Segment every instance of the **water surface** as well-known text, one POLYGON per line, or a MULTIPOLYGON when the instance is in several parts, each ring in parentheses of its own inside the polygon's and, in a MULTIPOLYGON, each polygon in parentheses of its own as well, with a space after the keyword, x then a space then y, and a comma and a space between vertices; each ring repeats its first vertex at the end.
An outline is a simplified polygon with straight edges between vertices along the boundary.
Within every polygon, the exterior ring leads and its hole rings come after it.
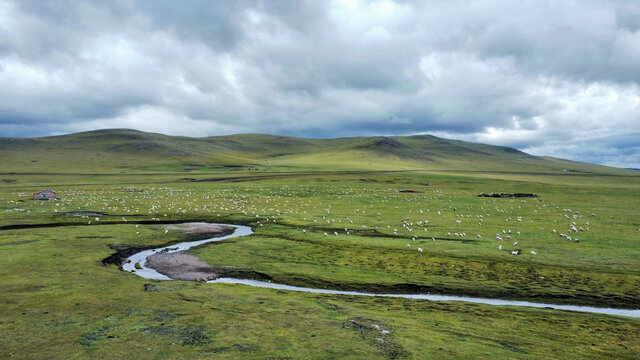
MULTIPOLYGON (((247 279, 227 278, 220 278, 215 280, 208 281, 208 283, 216 283, 239 284, 256 287, 310 293, 359 296, 372 296, 402 298, 436 301, 456 301, 505 306, 517 306, 575 311, 640 318, 640 309, 622 309, 573 305, 563 305, 511 300, 486 298, 429 294, 400 294, 372 293, 302 287, 247 279)), ((155 270, 145 266, 147 257, 161 251, 173 252, 184 251, 192 247, 236 237, 247 236, 253 233, 251 227, 226 224, 212 224, 216 225, 225 225, 235 227, 235 231, 231 234, 215 238, 181 243, 174 245, 139 252, 126 259, 123 265, 123 269, 145 278, 159 280, 174 280, 160 273, 155 270), (134 269, 137 262, 143 269, 134 269)))

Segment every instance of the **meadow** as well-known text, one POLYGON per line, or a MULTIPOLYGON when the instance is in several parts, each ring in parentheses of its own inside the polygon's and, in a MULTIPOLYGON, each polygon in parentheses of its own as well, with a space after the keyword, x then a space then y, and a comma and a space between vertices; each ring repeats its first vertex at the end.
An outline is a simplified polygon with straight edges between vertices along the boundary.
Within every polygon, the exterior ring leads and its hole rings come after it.
POLYGON ((21 175, 1 189, 0 271, 3 280, 1 356, 23 358, 120 358, 131 355, 144 359, 192 357, 199 358, 387 358, 637 358, 640 353, 640 319, 563 311, 414 300, 294 293, 235 285, 145 280, 101 262, 118 248, 129 246, 157 246, 185 240, 185 235, 174 231, 165 234, 160 224, 193 221, 251 225, 256 234, 193 249, 192 253, 211 264, 230 266, 229 275, 268 279, 285 284, 378 292, 428 292, 630 308, 640 308, 640 287, 638 230, 638 177, 574 176, 557 180, 547 174, 515 175, 482 173, 451 174, 410 171, 349 174, 311 172, 273 178, 236 172, 226 180, 208 181, 210 174, 194 174, 188 183, 171 174, 93 177, 48 175, 48 184, 57 184, 58 201, 29 201, 30 193, 39 189, 40 175, 21 175), (538 198, 483 198, 479 193, 534 193, 538 198), (579 243, 559 237, 574 225, 578 230, 579 243))
MULTIPOLYGON (((0 179, 0 358, 35 359, 137 358, 144 359, 218 358, 223 359, 457 359, 461 358, 524 359, 638 359, 640 355, 640 319, 626 317, 557 310, 406 299, 300 293, 227 284, 148 280, 127 272, 106 260, 120 249, 162 246, 192 239, 178 230, 164 231, 163 224, 199 221, 249 225, 254 235, 230 239, 188 250, 211 265, 224 267, 224 275, 319 288, 395 293, 439 293, 552 303, 639 309, 640 305, 640 179, 637 173, 582 165, 567 173, 548 164, 569 165, 564 161, 531 159, 549 165, 541 171, 535 166, 489 171, 487 161, 466 171, 453 166, 421 169, 417 161, 404 168, 383 155, 374 155, 385 170, 349 168, 358 158, 348 156, 339 167, 311 160, 322 155, 307 153, 301 162, 275 151, 273 156, 231 166, 196 166, 197 159, 174 161, 158 157, 148 166, 135 170, 93 164, 83 173, 75 153, 56 151, 55 155, 70 171, 46 168, 36 172, 33 163, 19 165, 32 154, 4 162, 0 179), (30 201, 31 193, 47 187, 57 190, 58 200, 30 201), (490 193, 530 193, 538 197, 514 198, 478 197, 490 193)), ((103 161, 123 161, 112 153, 103 161)), ((242 157, 221 155, 224 162, 242 157)))

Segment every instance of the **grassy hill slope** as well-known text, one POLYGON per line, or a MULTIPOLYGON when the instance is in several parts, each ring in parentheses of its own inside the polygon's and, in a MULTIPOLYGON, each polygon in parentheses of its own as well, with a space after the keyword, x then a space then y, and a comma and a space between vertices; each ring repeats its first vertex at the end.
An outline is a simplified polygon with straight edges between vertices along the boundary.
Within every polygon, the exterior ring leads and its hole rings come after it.
POLYGON ((446 170, 529 172, 565 172, 623 174, 633 175, 631 171, 546 157, 533 156, 512 148, 445 139, 429 135, 385 137, 362 137, 327 139, 308 139, 260 134, 246 134, 200 138, 173 136, 121 129, 86 132, 68 135, 39 138, 0 138, 0 172, 61 172, 106 173, 195 171, 208 172, 250 167, 271 171, 298 169, 303 170, 446 170))

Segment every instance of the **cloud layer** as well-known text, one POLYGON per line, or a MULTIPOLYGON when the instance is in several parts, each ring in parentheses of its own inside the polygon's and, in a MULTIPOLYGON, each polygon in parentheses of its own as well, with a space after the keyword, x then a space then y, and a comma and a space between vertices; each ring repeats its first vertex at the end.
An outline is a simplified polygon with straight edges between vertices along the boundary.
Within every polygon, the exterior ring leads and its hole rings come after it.
POLYGON ((640 167, 640 5, 635 1, 403 1, 192 1, 186 2, 164 1, 0 1, 0 136, 40 136, 103 128, 125 128, 192 136, 206 136, 245 132, 258 132, 313 137, 431 133, 443 136, 516 147, 529 152, 624 167, 640 167))

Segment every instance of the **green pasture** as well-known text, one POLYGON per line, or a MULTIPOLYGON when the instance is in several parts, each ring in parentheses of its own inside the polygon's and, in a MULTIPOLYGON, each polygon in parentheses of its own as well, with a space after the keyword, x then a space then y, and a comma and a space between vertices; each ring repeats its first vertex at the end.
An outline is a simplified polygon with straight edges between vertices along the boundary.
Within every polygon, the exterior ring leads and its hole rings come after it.
POLYGON ((388 298, 308 294, 224 284, 146 280, 102 261, 119 250, 134 247, 160 246, 192 239, 176 229, 165 233, 162 224, 199 221, 249 225, 255 234, 198 247, 188 251, 210 264, 224 268, 222 275, 258 279, 293 285, 369 292, 420 293, 424 292, 622 308, 640 309, 640 176, 638 172, 525 154, 514 149, 422 136, 325 139, 305 139, 253 134, 194 139, 122 130, 108 130, 37 139, 0 138, 0 358, 23 359, 336 359, 640 359, 640 319, 556 310, 388 298), (45 188, 58 191, 56 201, 30 201, 31 194, 45 188), (477 197, 489 193, 531 193, 537 198, 477 197))
POLYGON ((69 358, 119 358, 134 356, 140 359, 216 358, 351 358, 355 359, 436 358, 637 358, 640 353, 640 319, 550 310, 429 301, 308 294, 229 285, 145 280, 100 262, 115 251, 109 246, 158 246, 187 239, 175 230, 165 234, 161 223, 195 221, 248 224, 256 234, 194 249, 190 252, 213 265, 230 266, 229 275, 265 278, 286 284, 369 291, 402 292, 420 291, 618 307, 640 307, 640 256, 639 207, 640 182, 637 177, 574 175, 559 177, 546 174, 393 172, 307 172, 259 177, 234 170, 219 174, 89 175, 13 175, 17 181, 3 184, 0 190, 0 275, 2 279, 0 356, 26 359, 69 358), (46 184, 54 184, 60 198, 55 201, 31 201, 28 197, 46 184), (535 193, 537 198, 481 198, 478 193, 535 193), (579 243, 559 237, 573 224, 584 229, 574 235, 579 243), (510 255, 517 248, 521 255, 510 255))

